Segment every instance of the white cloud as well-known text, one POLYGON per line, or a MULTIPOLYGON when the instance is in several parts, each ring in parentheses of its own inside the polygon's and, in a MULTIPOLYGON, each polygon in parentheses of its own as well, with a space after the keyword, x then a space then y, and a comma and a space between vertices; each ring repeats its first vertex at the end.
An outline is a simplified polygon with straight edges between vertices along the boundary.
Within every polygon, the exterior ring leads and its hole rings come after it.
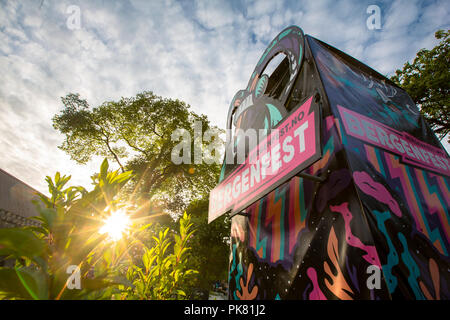
POLYGON ((270 15, 275 13, 281 11, 283 7, 286 8, 284 2, 284 1, 259 0, 254 0, 252 1, 248 1, 247 6, 247 16, 251 18, 253 18, 261 16, 270 15))
POLYGON ((385 14, 386 18, 385 19, 384 28, 390 31, 390 34, 396 34, 403 31, 401 29, 407 27, 412 24, 417 20, 419 13, 420 8, 417 1, 413 0, 396 0, 392 5, 389 11, 385 14))
POLYGON ((200 23, 206 27, 211 29, 218 28, 228 25, 232 23, 234 14, 233 13, 229 2, 220 0, 209 0, 207 1, 196 1, 196 16, 200 23))

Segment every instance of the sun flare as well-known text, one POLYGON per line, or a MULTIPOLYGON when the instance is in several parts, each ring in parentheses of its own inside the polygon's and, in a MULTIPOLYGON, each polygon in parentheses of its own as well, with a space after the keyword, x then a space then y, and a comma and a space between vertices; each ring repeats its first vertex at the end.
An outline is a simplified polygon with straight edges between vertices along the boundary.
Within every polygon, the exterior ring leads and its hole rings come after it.
POLYGON ((114 211, 104 220, 104 225, 100 228, 99 232, 102 234, 107 233, 112 240, 117 241, 121 239, 124 233, 130 225, 130 219, 128 215, 124 211, 120 210, 114 211))

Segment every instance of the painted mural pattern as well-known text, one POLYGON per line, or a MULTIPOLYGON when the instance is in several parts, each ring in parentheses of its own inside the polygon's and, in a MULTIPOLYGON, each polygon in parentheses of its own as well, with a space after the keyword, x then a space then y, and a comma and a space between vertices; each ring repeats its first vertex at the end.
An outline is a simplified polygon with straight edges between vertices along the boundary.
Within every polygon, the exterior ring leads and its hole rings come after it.
POLYGON ((366 270, 369 265, 381 265, 369 231, 358 214, 359 204, 356 200, 356 190, 353 185, 351 173, 347 168, 339 166, 344 155, 335 119, 331 116, 325 119, 323 137, 325 141, 322 159, 307 169, 307 173, 314 174, 328 173, 328 177, 325 183, 319 183, 296 177, 247 208, 247 216, 235 216, 232 221, 232 251, 229 278, 230 283, 230 298, 239 299, 250 288, 257 291, 256 299, 362 299, 388 298, 387 288, 384 282, 379 290, 369 290, 365 283, 368 276, 366 270), (354 225, 363 226, 358 228, 350 228, 354 225), (247 286, 243 290, 242 283, 247 286))
MULTIPOLYGON (((450 265, 449 252, 450 220, 449 211, 450 205, 449 178, 424 169, 417 165, 403 163, 400 156, 346 135, 342 130, 342 142, 347 154, 354 181, 367 218, 370 223, 371 233, 376 237, 377 249, 382 261, 382 269, 387 281, 389 293, 393 298, 430 299, 432 291, 435 298, 450 299, 450 265)), ((402 132, 408 133, 420 140, 441 149, 440 143, 420 115, 416 106, 405 92, 357 68, 354 64, 345 64, 339 57, 315 42, 314 51, 334 115, 338 115, 337 104, 345 104, 357 112, 402 132), (347 92, 352 91, 351 99, 347 92)))
POLYGON ((449 221, 450 193, 450 178, 410 164, 403 163, 398 155, 366 143, 346 134, 336 105, 341 105, 439 148, 439 142, 423 120, 409 97, 401 90, 391 85, 356 61, 338 53, 312 37, 305 36, 305 50, 309 50, 314 59, 328 99, 323 105, 322 134, 322 158, 305 171, 310 174, 327 177, 322 183, 296 177, 248 207, 245 214, 233 217, 229 278, 229 298, 234 299, 311 299, 316 300, 341 299, 450 299, 449 221), (370 285, 373 267, 379 268, 381 281, 377 286, 370 285))

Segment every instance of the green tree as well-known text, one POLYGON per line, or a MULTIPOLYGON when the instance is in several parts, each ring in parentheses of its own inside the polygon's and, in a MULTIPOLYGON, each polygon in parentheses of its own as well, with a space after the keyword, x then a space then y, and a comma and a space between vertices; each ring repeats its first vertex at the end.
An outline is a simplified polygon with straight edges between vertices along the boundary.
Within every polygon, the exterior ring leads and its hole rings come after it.
POLYGON ((202 199, 191 203, 186 211, 192 216, 192 220, 196 227, 196 234, 191 243, 192 249, 192 260, 191 258, 192 267, 199 271, 201 277, 196 277, 195 287, 206 291, 210 291, 214 282, 219 281, 227 281, 229 259, 230 243, 230 222, 227 214, 208 224, 208 199, 202 199))
MULTIPOLYGON (((65 140, 60 147, 79 163, 85 163, 95 156, 105 156, 115 161, 122 171, 132 170, 135 175, 129 192, 134 195, 142 210, 149 212, 159 211, 153 207, 168 209, 173 212, 183 212, 188 203, 193 199, 199 199, 207 196, 211 188, 215 186, 221 168, 218 163, 208 164, 204 162, 194 165, 194 138, 191 142, 191 164, 174 164, 171 159, 171 152, 179 142, 171 140, 171 134, 177 129, 183 129, 189 132, 191 137, 194 137, 193 126, 194 121, 201 121, 203 133, 209 129, 219 130, 210 124, 206 116, 197 114, 189 110, 189 105, 179 100, 164 99, 149 92, 144 92, 130 98, 122 98, 118 101, 108 101, 95 108, 90 108, 88 102, 76 94, 69 94, 62 98, 64 109, 53 117, 53 126, 65 136, 65 140)), ((204 141, 200 147, 204 149, 208 144, 204 141)))
POLYGON ((402 70, 397 69, 395 75, 390 79, 406 90, 416 104, 419 106, 422 113, 438 136, 442 139, 450 132, 450 73, 449 69, 450 63, 450 30, 440 30, 435 33, 435 37, 441 40, 439 44, 430 50, 422 49, 418 52, 413 62, 406 62, 402 70))
MULTIPOLYGON (((229 223, 220 218, 208 226, 207 219, 209 190, 216 185, 220 171, 220 165, 215 164, 176 165, 171 160, 171 151, 177 142, 172 142, 170 136, 172 131, 178 128, 186 129, 193 138, 192 121, 201 121, 203 133, 210 128, 218 129, 210 125, 206 117, 189 111, 189 106, 179 100, 163 99, 150 92, 144 92, 132 98, 123 98, 117 102, 106 102, 98 107, 91 109, 86 100, 81 99, 78 94, 69 94, 62 99, 65 108, 53 118, 54 127, 67 137, 60 147, 79 163, 84 163, 90 160, 93 155, 106 156, 112 159, 124 170, 133 170, 135 176, 129 188, 140 211, 151 212, 158 212, 164 207, 173 212, 181 212, 185 210, 192 216, 192 220, 198 228, 194 237, 190 240, 193 254, 189 258, 189 268, 199 270, 201 276, 191 280, 193 286, 207 290, 211 288, 211 283, 217 280, 226 280, 229 255, 229 223)), ((178 232, 178 223, 170 219, 161 220, 164 216, 158 216, 150 228, 154 234, 165 233, 168 226, 170 232, 174 233, 178 232)), ((150 294, 149 289, 140 288, 139 294, 135 289, 130 289, 130 297, 153 297, 161 293, 150 294)), ((157 245, 151 237, 142 242, 149 248, 157 245)), ((142 262, 134 261, 135 265, 143 270, 142 262)), ((135 269, 134 277, 140 273, 135 269)), ((190 150, 194 150, 193 141, 190 150)), ((205 142, 201 148, 207 147, 205 142)))

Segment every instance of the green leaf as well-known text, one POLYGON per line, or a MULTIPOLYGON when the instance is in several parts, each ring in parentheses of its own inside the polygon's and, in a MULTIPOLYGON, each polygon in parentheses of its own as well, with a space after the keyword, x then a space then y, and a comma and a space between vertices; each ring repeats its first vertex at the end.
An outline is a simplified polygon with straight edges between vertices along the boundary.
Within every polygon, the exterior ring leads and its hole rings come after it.
POLYGON ((148 228, 152 225, 152 223, 148 223, 150 224, 147 224, 143 226, 141 226, 138 230, 139 232, 142 231, 146 230, 148 228))
POLYGON ((6 228, 4 229, 0 229, 0 255, 11 255, 17 258, 25 257, 33 260, 35 257, 40 256, 43 252, 45 247, 45 243, 42 239, 37 238, 31 230, 22 229, 18 228, 6 228))
POLYGON ((111 182, 114 183, 123 183, 127 181, 132 177, 133 173, 133 171, 127 171, 125 172, 120 174, 113 178, 111 182))
POLYGON ((109 164, 107 158, 105 158, 102 163, 100 169, 100 178, 104 181, 106 181, 108 169, 109 168, 109 164))
POLYGON ((38 210, 42 219, 42 220, 46 226, 48 226, 49 229, 53 229, 52 228, 57 215, 56 210, 52 208, 38 208, 38 210))
POLYGON ((48 299, 48 291, 46 278, 42 272, 25 268, 18 268, 17 271, 13 268, 8 268, 0 267, 0 292, 6 295, 6 298, 27 299, 48 299))

